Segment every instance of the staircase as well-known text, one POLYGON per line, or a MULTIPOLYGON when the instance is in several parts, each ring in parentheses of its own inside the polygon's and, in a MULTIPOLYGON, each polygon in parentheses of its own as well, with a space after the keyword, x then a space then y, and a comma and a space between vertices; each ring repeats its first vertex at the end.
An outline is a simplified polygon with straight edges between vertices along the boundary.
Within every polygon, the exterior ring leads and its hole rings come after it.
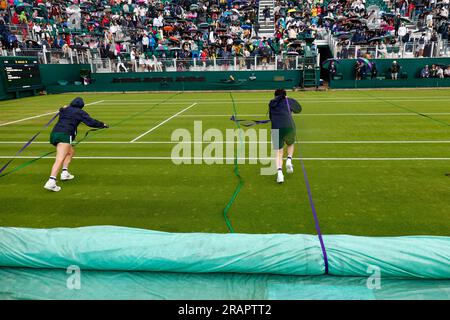
POLYGON ((275 31, 274 12, 274 1, 272 0, 259 0, 258 21, 260 25, 259 36, 262 37, 272 37, 275 31), (270 21, 266 26, 263 11, 267 5, 270 9, 270 21))
POLYGON ((299 67, 302 73, 302 79, 301 86, 302 88, 309 87, 314 87, 318 88, 320 80, 320 68, 317 66, 316 61, 316 57, 305 57, 302 61, 300 66, 299 67))

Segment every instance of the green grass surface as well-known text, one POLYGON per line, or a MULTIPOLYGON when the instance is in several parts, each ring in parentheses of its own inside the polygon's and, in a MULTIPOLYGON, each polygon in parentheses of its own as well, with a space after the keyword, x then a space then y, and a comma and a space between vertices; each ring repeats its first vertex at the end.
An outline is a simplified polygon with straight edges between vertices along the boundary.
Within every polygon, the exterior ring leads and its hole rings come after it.
MULTIPOLYGON (((232 195, 238 181, 234 175, 232 164, 207 164, 176 165, 169 159, 175 143, 170 143, 172 131, 183 127, 193 132, 193 122, 201 120, 203 128, 234 129, 236 125, 228 119, 234 110, 229 93, 162 93, 158 94, 85 94, 86 109, 93 117, 109 123, 113 128, 94 133, 76 147, 77 157, 69 170, 77 177, 71 182, 59 182, 63 189, 58 193, 47 192, 43 187, 54 159, 42 159, 12 174, 0 178, 0 225, 42 228, 99 225, 118 225, 176 232, 228 232, 221 212, 232 195), (133 143, 129 142, 194 103, 198 103, 133 143)), ((450 90, 390 90, 373 91, 292 92, 290 96, 299 100, 303 107, 302 114, 295 117, 299 142, 295 155, 304 157, 315 203, 323 233, 378 236, 415 235, 450 235, 450 177, 444 174, 450 173, 450 125, 450 95, 450 90)), ((274 176, 260 175, 261 164, 240 164, 239 169, 245 183, 229 212, 230 219, 236 232, 251 233, 316 233, 300 163, 296 160, 294 174, 287 176, 284 185, 275 184, 274 176)), ((50 119, 51 115, 15 122, 22 119, 56 111, 61 106, 69 102, 76 95, 52 95, 0 102, 0 165, 4 164, 35 133, 50 119)), ((233 93, 239 118, 266 119, 267 101, 273 96, 270 92, 233 93)), ((51 128, 47 128, 21 156, 36 157, 55 149, 47 143, 51 128)), ((9 169, 31 159, 15 159, 9 169)), ((80 124, 78 137, 82 137, 88 128, 80 124)), ((251 129, 269 129, 268 123, 251 129)))

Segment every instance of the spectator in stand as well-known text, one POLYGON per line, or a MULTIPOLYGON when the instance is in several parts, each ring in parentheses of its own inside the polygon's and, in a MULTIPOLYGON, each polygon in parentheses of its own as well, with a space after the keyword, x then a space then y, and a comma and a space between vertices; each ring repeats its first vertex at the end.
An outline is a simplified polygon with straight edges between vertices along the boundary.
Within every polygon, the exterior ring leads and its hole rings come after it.
POLYGON ((426 65, 425 66, 421 71, 420 77, 423 78, 429 78, 430 76, 430 72, 429 67, 430 66, 426 65))
POLYGON ((444 77, 448 78, 449 76, 450 78, 450 66, 448 66, 443 72, 444 77))
POLYGON ((399 41, 403 41, 402 40, 408 33, 407 29, 404 23, 402 24, 401 25, 398 30, 398 37, 399 41))
POLYGON ((399 36, 399 29, 401 25, 401 18, 399 13, 395 16, 394 21, 395 35, 396 37, 399 36))
POLYGON ((117 68, 116 72, 119 73, 121 69, 122 67, 124 71, 124 72, 128 72, 128 70, 123 61, 123 57, 122 54, 119 53, 117 56, 117 68))
POLYGON ((362 78, 363 69, 364 65, 363 62, 362 62, 358 60, 355 65, 355 80, 361 80, 362 78))
POLYGON ((378 53, 380 58, 386 58, 387 56, 387 47, 384 42, 385 41, 381 41, 380 45, 378 47, 378 53))
POLYGON ((330 77, 330 81, 331 79, 332 81, 337 73, 337 69, 336 65, 334 61, 331 61, 328 68, 329 73, 330 77))
POLYGON ((433 78, 437 78, 437 74, 438 70, 437 66, 434 64, 432 64, 432 66, 430 70, 430 77, 433 78))
POLYGON ((377 68, 376 63, 377 62, 373 61, 371 63, 371 69, 370 67, 371 75, 371 80, 376 79, 378 72, 377 68))
POLYGON ((442 67, 440 66, 437 67, 436 77, 439 78, 444 78, 444 71, 442 67))
POLYGON ((398 63, 398 62, 394 60, 390 68, 391 75, 391 79, 393 80, 397 80, 398 78, 398 74, 400 71, 401 67, 398 63))
POLYGON ((426 34, 424 33, 423 32, 420 38, 419 37, 418 44, 419 44, 417 48, 417 57, 423 57, 424 53, 425 46, 427 41, 426 34))
POLYGON ((269 27, 271 15, 270 14, 270 7, 268 6, 266 6, 263 11, 263 14, 266 28, 268 25, 269 27))

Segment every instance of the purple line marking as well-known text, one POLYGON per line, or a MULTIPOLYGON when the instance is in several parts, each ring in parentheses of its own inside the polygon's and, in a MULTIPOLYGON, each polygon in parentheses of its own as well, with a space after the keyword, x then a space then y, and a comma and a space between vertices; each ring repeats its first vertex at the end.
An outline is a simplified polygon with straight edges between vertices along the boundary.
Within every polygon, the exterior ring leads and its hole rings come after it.
POLYGON ((312 194, 304 163, 301 157, 299 157, 300 159, 301 164, 305 182, 308 193, 309 200, 311 208, 315 222, 315 227, 317 231, 319 240, 321 247, 324 259, 325 269, 325 273, 328 274, 328 259, 320 227, 315 206, 313 201, 312 194))
POLYGON ((0 169, 0 173, 2 173, 14 159, 30 145, 40 133, 50 125, 56 118, 59 114, 59 113, 60 112, 56 113, 44 127, 38 132, 26 143, 22 147, 15 155, 12 159, 11 159, 0 169))

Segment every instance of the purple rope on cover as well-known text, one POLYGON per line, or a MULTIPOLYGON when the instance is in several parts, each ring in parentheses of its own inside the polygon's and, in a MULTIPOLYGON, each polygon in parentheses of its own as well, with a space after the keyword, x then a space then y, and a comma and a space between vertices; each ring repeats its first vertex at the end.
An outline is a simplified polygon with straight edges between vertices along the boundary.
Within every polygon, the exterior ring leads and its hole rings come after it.
POLYGON ((315 207, 312 196, 312 194, 307 175, 304 163, 301 157, 299 157, 301 164, 305 182, 308 193, 309 200, 311 208, 315 222, 315 227, 318 234, 318 236, 320 244, 324 259, 325 269, 325 273, 328 274, 328 259, 327 254, 322 235, 317 215, 315 207))
MULTIPOLYGON (((323 256, 324 257, 325 273, 328 274, 328 259, 326 249, 324 243, 322 234, 317 214, 313 200, 311 190, 304 163, 302 158, 301 156, 299 157, 301 164, 303 173, 306 187, 307 189, 310 205, 313 215, 315 222, 315 226, 318 236, 323 256)), ((286 96, 286 102, 290 115, 292 112, 288 98, 286 96)))
POLYGON ((42 131, 48 127, 56 118, 59 114, 59 112, 57 112, 43 128, 37 133, 27 142, 22 147, 15 155, 12 159, 11 159, 0 169, 0 173, 2 173, 16 157, 28 147, 42 131))

